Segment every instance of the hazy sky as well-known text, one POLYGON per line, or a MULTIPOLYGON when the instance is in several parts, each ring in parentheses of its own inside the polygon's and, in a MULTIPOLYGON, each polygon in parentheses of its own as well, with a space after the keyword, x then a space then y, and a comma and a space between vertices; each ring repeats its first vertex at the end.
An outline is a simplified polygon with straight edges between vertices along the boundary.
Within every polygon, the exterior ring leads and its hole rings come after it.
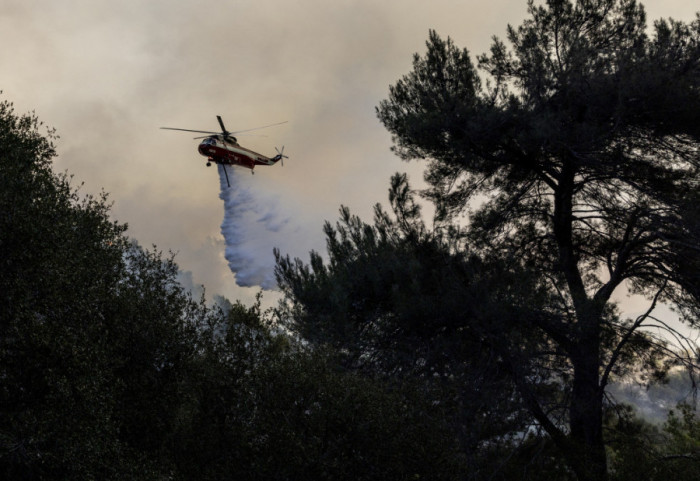
MULTIPOLYGON (((205 167, 205 158, 196 153, 197 143, 189 133, 158 130, 164 126, 217 131, 216 115, 222 115, 228 130, 241 130, 288 120, 287 124, 260 131, 265 137, 239 136, 240 143, 268 156, 282 144, 290 158, 281 166, 257 168, 255 177, 242 170, 232 173, 248 191, 259 218, 274 219, 277 228, 262 232, 266 239, 248 239, 262 265, 272 265, 271 245, 306 260, 309 249, 324 250, 323 220, 335 221, 341 203, 370 222, 372 205, 385 202, 389 178, 395 171, 407 171, 416 185, 421 179, 422 165, 402 163, 390 151, 390 137, 377 120, 373 108, 387 95, 388 86, 410 71, 413 52, 423 53, 430 28, 476 55, 488 50, 493 34, 503 37, 507 23, 518 25, 526 14, 526 0, 238 0, 234 1, 120 0, 1 0, 0 5, 0 88, 20 113, 34 110, 45 123, 56 128, 60 136, 55 170, 73 173, 85 193, 109 192, 114 218, 129 225, 128 234, 144 245, 175 251, 182 270, 190 272, 194 284, 204 284, 208 292, 249 302, 259 289, 238 287, 226 259, 221 227, 224 215, 217 169, 205 167)), ((650 20, 668 16, 689 21, 698 9, 696 0, 657 0, 644 2, 650 20)))

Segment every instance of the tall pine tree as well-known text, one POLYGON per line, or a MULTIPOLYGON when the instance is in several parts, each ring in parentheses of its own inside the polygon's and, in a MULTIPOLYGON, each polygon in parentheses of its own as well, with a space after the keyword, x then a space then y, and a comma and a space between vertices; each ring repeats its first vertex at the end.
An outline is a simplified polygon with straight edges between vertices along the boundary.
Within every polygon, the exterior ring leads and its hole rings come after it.
POLYGON ((632 0, 549 0, 542 7, 529 2, 529 18, 518 28, 508 27, 508 45, 496 38, 489 53, 479 57, 477 70, 466 51, 430 32, 427 55, 414 57, 413 71, 398 81, 378 108, 379 118, 393 135, 396 151, 403 159, 427 159, 428 198, 436 203, 439 221, 456 219, 471 206, 475 209, 468 226, 471 247, 485 257, 508 259, 537 274, 557 300, 558 317, 540 316, 521 319, 550 339, 571 366, 570 396, 567 426, 555 422, 542 407, 525 370, 513 377, 531 412, 566 454, 570 465, 581 480, 607 478, 602 422, 605 387, 622 351, 648 316, 644 315, 627 324, 610 323, 613 293, 626 286, 649 299, 651 309, 661 300, 677 308, 683 320, 695 326, 700 312, 700 235, 697 211, 700 152, 700 19, 688 24, 670 20, 656 22, 649 37, 643 7, 632 0), (606 351, 602 347, 608 329, 617 332, 616 344, 606 351))

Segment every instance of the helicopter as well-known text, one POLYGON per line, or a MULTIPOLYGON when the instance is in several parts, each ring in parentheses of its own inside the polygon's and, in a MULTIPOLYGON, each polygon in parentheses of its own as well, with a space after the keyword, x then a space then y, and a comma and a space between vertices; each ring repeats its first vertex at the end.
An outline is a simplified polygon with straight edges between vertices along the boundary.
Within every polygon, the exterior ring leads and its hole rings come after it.
POLYGON ((256 165, 270 166, 276 164, 279 160, 283 166, 283 159, 289 157, 283 154, 284 147, 280 150, 276 148, 277 155, 268 157, 240 146, 234 134, 248 132, 286 123, 286 121, 246 130, 232 132, 226 130, 221 116, 217 115, 217 119, 222 130, 217 132, 166 127, 161 127, 161 129, 209 134, 194 139, 205 139, 198 145, 198 152, 207 158, 207 167, 213 163, 222 165, 229 187, 230 183, 226 169, 226 165, 238 165, 250 169, 252 174, 256 165))

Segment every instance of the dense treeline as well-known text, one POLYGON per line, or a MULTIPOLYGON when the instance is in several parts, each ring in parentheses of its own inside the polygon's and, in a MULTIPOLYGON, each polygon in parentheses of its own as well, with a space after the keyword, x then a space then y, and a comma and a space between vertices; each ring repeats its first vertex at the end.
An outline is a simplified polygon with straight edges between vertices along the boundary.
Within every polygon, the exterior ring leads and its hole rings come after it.
MULTIPOLYGON (((409 199, 399 178, 391 201, 401 214, 401 225, 387 213, 378 213, 378 235, 343 210, 342 244, 328 227, 330 252, 340 269, 352 268, 363 284, 334 272, 335 282, 305 288, 319 297, 307 303, 318 312, 334 313, 339 322, 362 311, 385 313, 412 335, 369 333, 361 346, 337 351, 339 337, 326 331, 334 323, 319 324, 317 333, 299 331, 316 345, 324 338, 328 347, 310 349, 279 330, 271 315, 261 312, 259 303, 248 307, 223 300, 214 308, 190 297, 177 282, 177 268, 172 259, 139 247, 124 235, 125 226, 109 220, 106 198, 80 197, 67 176, 51 172, 52 132, 42 137, 36 117, 15 115, 9 102, 0 103, 0 258, 3 268, 0 337, 0 477, 15 480, 111 479, 543 479, 569 476, 557 453, 542 434, 520 435, 532 422, 510 396, 512 390, 498 360, 474 331, 439 332, 426 342, 420 330, 431 329, 429 320, 457 315, 474 299, 461 299, 448 287, 456 276, 467 276, 456 259, 443 254, 443 269, 435 271, 434 259, 443 245, 418 233, 417 211, 405 212, 409 199), (351 307, 345 303, 355 294, 364 301, 351 307), (352 236, 362 252, 348 247, 347 238, 352 236), (374 356, 381 351, 393 357, 374 356)), ((634 419, 627 410, 610 418, 616 437, 611 446, 620 475, 687 473, 700 437, 695 413, 687 409, 672 417, 664 431, 634 419)), ((278 311, 300 321, 310 313, 294 312, 278 311)))
POLYGON ((518 28, 509 28, 510 49, 499 39, 474 67, 467 53, 431 31, 426 56, 415 55, 413 71, 394 86, 377 113, 394 138, 399 156, 429 160, 423 199, 436 205, 433 224, 423 221, 420 205, 405 176, 396 174, 389 190, 390 212, 378 206, 369 225, 342 207, 339 222, 326 224, 327 256, 312 252, 309 264, 277 253, 276 276, 285 297, 276 309, 262 312, 260 300, 252 306, 194 299, 177 281, 178 268, 172 257, 139 246, 126 236, 126 225, 110 220, 107 196, 81 196, 69 176, 52 171, 54 131, 43 129, 35 115, 17 115, 9 102, 0 102, 0 478, 13 480, 134 479, 212 480, 235 479, 398 479, 477 480, 696 479, 700 474, 700 419, 691 404, 678 405, 662 426, 649 424, 605 394, 608 383, 622 378, 663 379, 671 368, 697 368, 697 352, 680 352, 642 327, 655 321, 653 308, 662 301, 675 307, 688 325, 697 325, 700 308, 700 228, 697 214, 700 138, 700 23, 659 22, 649 37, 642 7, 630 0, 549 0, 543 7, 530 3, 531 18, 518 28), (623 285, 650 300, 648 312, 626 320, 610 296, 623 285))
POLYGON ((309 351, 286 335, 274 332, 258 304, 248 307, 223 301, 213 308, 190 296, 177 282, 177 267, 171 258, 141 248, 124 236, 126 226, 110 220, 106 198, 81 197, 67 176, 52 173, 53 133, 40 134, 38 120, 32 115, 16 116, 9 102, 0 103, 0 398, 0 478, 9 480, 110 479, 405 479, 415 477, 452 480, 461 470, 461 457, 440 411, 412 389, 389 387, 339 368, 320 350, 309 351))

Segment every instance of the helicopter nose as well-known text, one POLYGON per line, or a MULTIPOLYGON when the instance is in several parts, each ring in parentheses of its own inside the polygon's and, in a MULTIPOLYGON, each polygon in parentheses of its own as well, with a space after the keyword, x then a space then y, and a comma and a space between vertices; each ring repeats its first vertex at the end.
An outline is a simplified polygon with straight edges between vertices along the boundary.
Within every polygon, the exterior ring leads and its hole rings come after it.
POLYGON ((208 143, 204 141, 199 144, 198 149, 199 153, 204 156, 210 156, 214 151, 214 150, 208 143))

